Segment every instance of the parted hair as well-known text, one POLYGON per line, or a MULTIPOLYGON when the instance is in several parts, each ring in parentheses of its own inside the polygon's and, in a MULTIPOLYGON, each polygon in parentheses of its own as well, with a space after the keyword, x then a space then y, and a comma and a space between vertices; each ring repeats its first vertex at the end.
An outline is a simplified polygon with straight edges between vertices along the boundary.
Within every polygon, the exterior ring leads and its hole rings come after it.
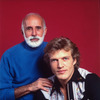
POLYGON ((78 68, 80 64, 80 54, 78 48, 75 43, 72 42, 69 38, 63 37, 58 37, 60 38, 56 38, 54 39, 49 42, 48 43, 44 50, 44 60, 47 64, 48 65, 50 66, 50 57, 49 59, 50 54, 56 52, 54 51, 65 49, 63 50, 67 51, 71 50, 71 54, 73 59, 76 59, 76 64, 73 66, 76 68, 78 68))

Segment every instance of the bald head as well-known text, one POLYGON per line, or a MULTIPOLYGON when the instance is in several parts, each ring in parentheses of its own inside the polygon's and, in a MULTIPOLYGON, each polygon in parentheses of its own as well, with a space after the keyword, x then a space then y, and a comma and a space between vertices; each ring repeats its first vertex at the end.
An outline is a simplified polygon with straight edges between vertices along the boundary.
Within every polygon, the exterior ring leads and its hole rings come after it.
POLYGON ((36 18, 40 20, 41 20, 42 26, 43 24, 44 30, 46 28, 46 24, 44 19, 37 13, 29 13, 29 15, 28 13, 22 21, 21 29, 23 34, 24 32, 24 30, 26 23, 27 20, 32 18, 36 18))

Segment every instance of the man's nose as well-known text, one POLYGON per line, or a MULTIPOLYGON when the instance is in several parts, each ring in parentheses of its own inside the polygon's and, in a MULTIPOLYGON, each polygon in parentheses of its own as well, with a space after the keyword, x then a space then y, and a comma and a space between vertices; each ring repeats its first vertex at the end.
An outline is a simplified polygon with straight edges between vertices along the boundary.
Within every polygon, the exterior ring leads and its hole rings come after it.
POLYGON ((33 29, 32 32, 32 36, 36 36, 37 34, 36 29, 33 29))
POLYGON ((62 60, 58 60, 58 68, 62 68, 63 66, 63 61, 62 60))

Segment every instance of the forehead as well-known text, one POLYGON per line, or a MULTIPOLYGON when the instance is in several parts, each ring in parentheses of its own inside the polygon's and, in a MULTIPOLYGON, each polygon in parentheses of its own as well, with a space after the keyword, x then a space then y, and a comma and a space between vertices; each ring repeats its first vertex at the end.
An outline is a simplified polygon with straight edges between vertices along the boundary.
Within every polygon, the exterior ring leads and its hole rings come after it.
POLYGON ((43 26, 43 20, 40 16, 36 15, 30 15, 32 16, 27 16, 24 20, 24 25, 27 26, 43 26))
POLYGON ((65 51, 63 48, 62 50, 58 50, 50 53, 50 56, 49 54, 50 59, 55 58, 61 58, 67 56, 71 56, 71 50, 65 51))

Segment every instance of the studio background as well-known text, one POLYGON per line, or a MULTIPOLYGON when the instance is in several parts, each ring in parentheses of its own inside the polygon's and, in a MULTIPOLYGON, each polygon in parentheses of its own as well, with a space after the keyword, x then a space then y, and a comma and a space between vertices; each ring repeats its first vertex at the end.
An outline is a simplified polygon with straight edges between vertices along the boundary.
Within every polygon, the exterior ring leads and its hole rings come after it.
POLYGON ((25 18, 25 15, 31 12, 39 13, 45 19, 48 30, 45 38, 45 42, 46 40, 47 42, 56 37, 63 36, 65 36, 69 38, 74 42, 76 43, 79 48, 81 56, 81 63, 80 67, 84 68, 90 71, 95 73, 100 76, 100 1, 98 0, 0 0, 0 58, 7 49, 23 41, 24 40, 22 35, 21 32, 21 23, 24 16, 25 18))

